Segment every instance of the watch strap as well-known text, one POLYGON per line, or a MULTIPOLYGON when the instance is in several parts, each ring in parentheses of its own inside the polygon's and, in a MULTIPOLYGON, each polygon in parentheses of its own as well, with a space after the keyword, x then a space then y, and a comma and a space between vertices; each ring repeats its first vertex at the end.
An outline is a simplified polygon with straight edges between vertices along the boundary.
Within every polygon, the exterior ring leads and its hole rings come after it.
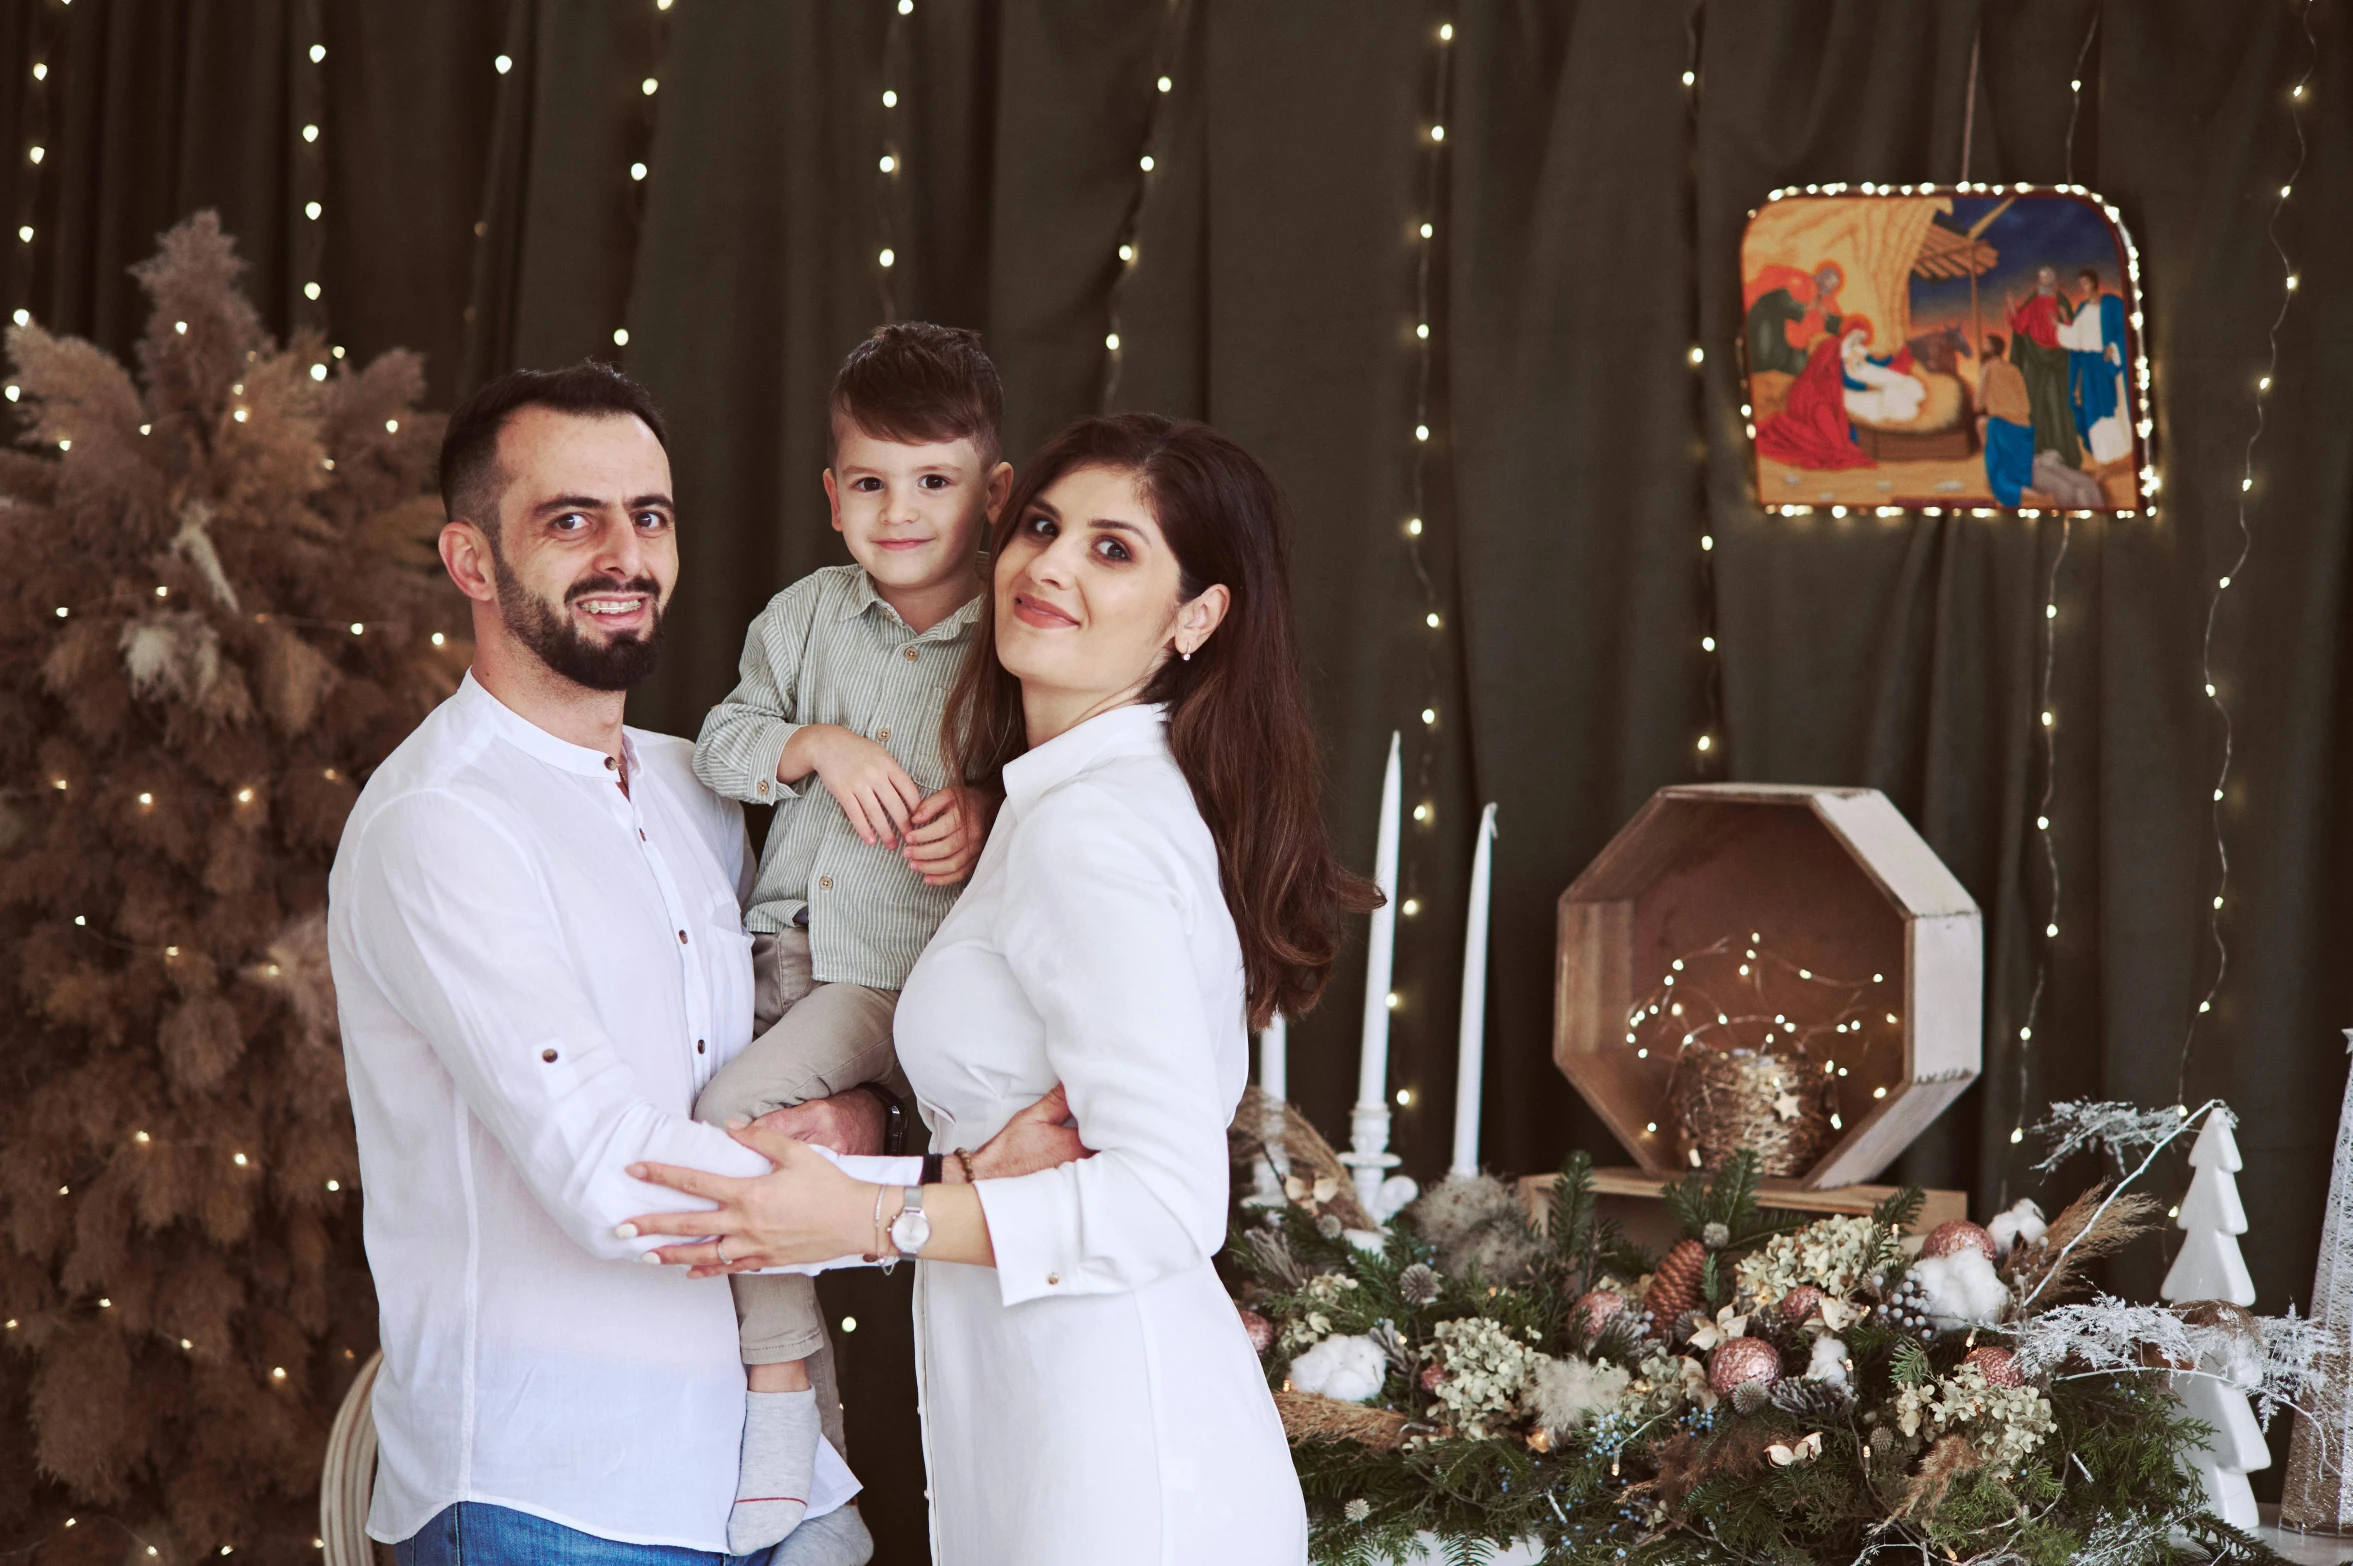
POLYGON ((901 1156, 904 1152, 907 1135, 907 1111, 904 1102, 889 1088, 878 1082, 868 1081, 857 1086, 873 1096, 884 1107, 886 1118, 885 1122, 883 1156, 901 1156))
POLYGON ((944 1156, 936 1153, 922 1155, 921 1184, 926 1185, 944 1183, 944 1156))

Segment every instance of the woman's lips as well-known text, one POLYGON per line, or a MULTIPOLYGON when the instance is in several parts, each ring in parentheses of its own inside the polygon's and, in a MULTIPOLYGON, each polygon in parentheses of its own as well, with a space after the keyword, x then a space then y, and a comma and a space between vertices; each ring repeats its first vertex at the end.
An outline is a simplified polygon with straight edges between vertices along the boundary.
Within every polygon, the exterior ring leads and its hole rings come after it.
POLYGON ((1024 594, 1016 593, 1013 602, 1013 616, 1023 623, 1037 628, 1056 629, 1075 627, 1078 622, 1074 617, 1024 594))

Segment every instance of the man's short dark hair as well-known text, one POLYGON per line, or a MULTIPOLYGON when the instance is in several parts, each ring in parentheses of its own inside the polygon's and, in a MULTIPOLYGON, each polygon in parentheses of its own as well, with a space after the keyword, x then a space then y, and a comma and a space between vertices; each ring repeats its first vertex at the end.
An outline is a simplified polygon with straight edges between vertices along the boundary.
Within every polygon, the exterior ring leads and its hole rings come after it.
POLYGON ((2100 273, 2095 267, 2085 266, 2078 273, 2079 279, 2089 281, 2096 290, 2103 286, 2100 273))
POLYGON ((497 546, 497 504, 503 484, 497 465, 498 436, 509 418, 522 408, 540 406, 564 413, 594 417, 632 416, 643 422, 667 450, 665 425, 652 397, 641 384, 608 364, 586 360, 558 370, 513 370, 486 383, 451 416, 440 451, 438 484, 448 518, 473 521, 490 536, 494 550, 497 546))
POLYGON ((831 443, 835 448, 850 427, 878 439, 916 445, 970 438, 986 469, 995 466, 1002 449, 1003 388, 997 371, 974 331, 918 322, 882 326, 850 352, 837 373, 829 400, 831 443))

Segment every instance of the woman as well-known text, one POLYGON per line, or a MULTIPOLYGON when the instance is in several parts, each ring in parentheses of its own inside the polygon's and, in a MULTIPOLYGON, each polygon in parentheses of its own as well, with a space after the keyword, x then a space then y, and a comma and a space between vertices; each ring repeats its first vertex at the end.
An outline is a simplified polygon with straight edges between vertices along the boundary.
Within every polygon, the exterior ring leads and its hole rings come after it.
POLYGON ((897 1013, 897 1046, 940 1153, 974 1149, 1061 1083, 1089 1158, 1018 1178, 957 1182, 907 1189, 861 1183, 817 1151, 748 1127, 736 1133, 778 1166, 751 1182, 647 1166, 644 1176, 718 1202, 718 1210, 638 1219, 644 1231, 718 1237, 659 1253, 694 1266, 806 1262, 852 1253, 921 1255, 915 1308, 936 1560, 943 1566, 1112 1562, 1292 1566, 1306 1558, 1305 1510, 1258 1362, 1209 1260, 1224 1240, 1228 1173, 1225 1131, 1246 1080, 1246 1025, 1311 1007, 1328 980, 1341 916, 1373 906, 1378 893, 1335 865, 1319 818, 1317 753, 1301 699, 1276 490, 1256 461, 1211 429, 1142 414, 1080 421, 1037 454, 1002 515, 982 631, 948 708, 945 743, 963 776, 1004 800, 973 881, 911 974, 897 1013))

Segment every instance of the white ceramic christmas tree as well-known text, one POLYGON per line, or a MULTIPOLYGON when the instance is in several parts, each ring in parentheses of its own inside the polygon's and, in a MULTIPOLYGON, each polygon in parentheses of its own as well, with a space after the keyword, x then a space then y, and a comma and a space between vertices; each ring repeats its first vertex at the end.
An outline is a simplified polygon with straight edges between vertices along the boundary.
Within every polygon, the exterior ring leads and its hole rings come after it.
MULTIPOLYGON (((2233 1177, 2242 1167, 2227 1109, 2218 1107, 2207 1116, 2188 1159, 2194 1173, 2175 1220, 2187 1237, 2159 1292, 2169 1302, 2220 1300, 2239 1307, 2251 1306, 2257 1296, 2236 1240, 2249 1226, 2233 1177)), ((2201 1479, 2210 1513, 2239 1528, 2252 1529, 2260 1522, 2247 1473, 2269 1466, 2269 1451, 2232 1366, 2219 1361, 2171 1378, 2173 1389, 2189 1416, 2213 1428, 2210 1446, 2185 1454, 2184 1463, 2201 1479)))

